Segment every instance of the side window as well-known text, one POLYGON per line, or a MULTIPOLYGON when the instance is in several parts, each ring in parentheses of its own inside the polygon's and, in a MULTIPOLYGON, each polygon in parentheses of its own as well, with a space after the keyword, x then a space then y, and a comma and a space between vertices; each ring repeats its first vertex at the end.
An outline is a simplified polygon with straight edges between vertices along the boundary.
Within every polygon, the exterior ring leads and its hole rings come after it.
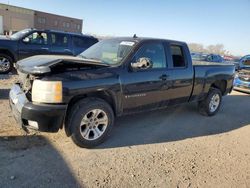
POLYGON ((171 54, 173 62, 173 67, 179 68, 177 67, 184 67, 186 66, 185 61, 185 60, 182 47, 177 45, 172 45, 170 46, 171 50, 171 54))
POLYGON ((152 61, 153 67, 151 68, 165 68, 166 66, 166 62, 164 46, 160 43, 151 43, 147 44, 144 44, 137 52, 135 56, 135 60, 136 62, 141 58, 148 58, 152 61))
POLYGON ((34 32, 24 39, 26 42, 31 44, 46 45, 48 42, 47 33, 41 32, 34 32))
POLYGON ((68 47, 69 45, 69 40, 68 35, 62 34, 58 34, 52 33, 51 35, 52 45, 54 45, 64 47, 68 47))

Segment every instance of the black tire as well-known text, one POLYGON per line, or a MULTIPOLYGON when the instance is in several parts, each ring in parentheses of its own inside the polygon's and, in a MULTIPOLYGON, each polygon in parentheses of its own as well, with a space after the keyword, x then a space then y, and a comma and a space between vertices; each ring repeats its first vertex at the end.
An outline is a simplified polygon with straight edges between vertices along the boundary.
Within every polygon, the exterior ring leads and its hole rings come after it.
POLYGON ((71 135, 71 139, 72 139, 74 143, 80 147, 87 148, 91 148, 96 146, 104 142, 108 137, 109 136, 113 126, 114 122, 114 114, 112 109, 110 105, 103 100, 98 98, 87 98, 77 102, 72 108, 69 113, 68 124, 71 135), (87 116, 90 111, 96 109, 101 110, 106 113, 105 114, 108 120, 106 128, 103 132, 101 136, 99 138, 92 140, 85 139, 80 130, 81 130, 81 122, 83 118, 87 116))
POLYGON ((0 59, 1 61, 3 57, 4 58, 8 60, 9 64, 8 68, 7 69, 3 69, 0 64, 0 74, 6 74, 12 71, 13 69, 13 59, 9 56, 5 54, 0 53, 0 59))
POLYGON ((200 101, 199 100, 198 106, 199 112, 203 115, 208 116, 212 116, 216 114, 219 110, 221 105, 222 99, 222 95, 220 90, 216 88, 211 88, 208 93, 207 96, 204 100, 200 101), (214 95, 219 96, 219 103, 216 109, 215 110, 211 110, 210 105, 209 105, 214 95))

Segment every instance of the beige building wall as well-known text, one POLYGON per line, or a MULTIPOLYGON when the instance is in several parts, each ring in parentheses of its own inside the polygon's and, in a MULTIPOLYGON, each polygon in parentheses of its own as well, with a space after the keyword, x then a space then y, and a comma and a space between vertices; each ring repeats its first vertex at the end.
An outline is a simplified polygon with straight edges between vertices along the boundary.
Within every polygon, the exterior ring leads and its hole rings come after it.
POLYGON ((16 32, 26 28, 33 28, 40 29, 57 30, 69 32, 81 33, 82 31, 82 20, 80 19, 73 18, 42 12, 15 6, 0 3, 0 34, 3 34, 3 32, 10 31, 16 32))
MULTIPOLYGON (((6 5, 4 4, 0 4, 0 16, 1 16, 3 20, 2 25, 0 25, 1 26, 3 31, 18 31, 27 28, 34 28, 34 11, 32 10, 27 9, 13 6, 6 5)), ((1 32, 1 27, 0 30, 1 32)))

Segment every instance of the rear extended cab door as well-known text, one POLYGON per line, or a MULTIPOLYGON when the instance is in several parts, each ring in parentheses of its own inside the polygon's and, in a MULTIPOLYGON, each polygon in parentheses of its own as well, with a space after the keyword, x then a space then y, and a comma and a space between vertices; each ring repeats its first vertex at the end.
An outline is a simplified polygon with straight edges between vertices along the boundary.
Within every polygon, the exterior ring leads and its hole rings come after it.
POLYGON ((50 54, 59 55, 74 55, 73 52, 72 43, 72 39, 71 35, 70 35, 66 33, 62 33, 52 32, 50 33, 51 39, 51 43, 50 54))
POLYGON ((193 86, 194 72, 192 64, 191 56, 188 48, 186 44, 181 42, 171 42, 167 41, 166 43, 165 41, 165 46, 167 53, 167 57, 169 62, 169 77, 168 77, 170 85, 169 86, 168 92, 169 104, 167 105, 174 105, 184 103, 189 101, 190 97, 192 94, 193 86))

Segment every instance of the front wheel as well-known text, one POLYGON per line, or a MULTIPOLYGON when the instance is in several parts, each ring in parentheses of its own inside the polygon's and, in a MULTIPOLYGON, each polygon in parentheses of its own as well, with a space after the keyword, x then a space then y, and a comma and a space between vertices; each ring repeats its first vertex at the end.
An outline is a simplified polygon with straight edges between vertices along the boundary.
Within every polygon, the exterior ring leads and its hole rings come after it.
POLYGON ((3 54, 0 54, 0 74, 3 73, 1 74, 6 74, 12 71, 13 67, 13 61, 11 57, 7 55, 3 54))
POLYGON ((198 103, 198 107, 199 111, 202 115, 211 116, 215 115, 218 111, 221 105, 222 99, 222 95, 220 90, 216 88, 211 88, 206 98, 198 103))
POLYGON ((104 100, 96 98, 88 98, 80 101, 74 105, 70 113, 69 118, 69 124, 71 133, 71 137, 74 143, 80 147, 89 148, 94 147, 100 144, 105 141, 105 140, 109 135, 111 130, 114 123, 114 114, 112 109, 109 104, 107 104, 104 100))

